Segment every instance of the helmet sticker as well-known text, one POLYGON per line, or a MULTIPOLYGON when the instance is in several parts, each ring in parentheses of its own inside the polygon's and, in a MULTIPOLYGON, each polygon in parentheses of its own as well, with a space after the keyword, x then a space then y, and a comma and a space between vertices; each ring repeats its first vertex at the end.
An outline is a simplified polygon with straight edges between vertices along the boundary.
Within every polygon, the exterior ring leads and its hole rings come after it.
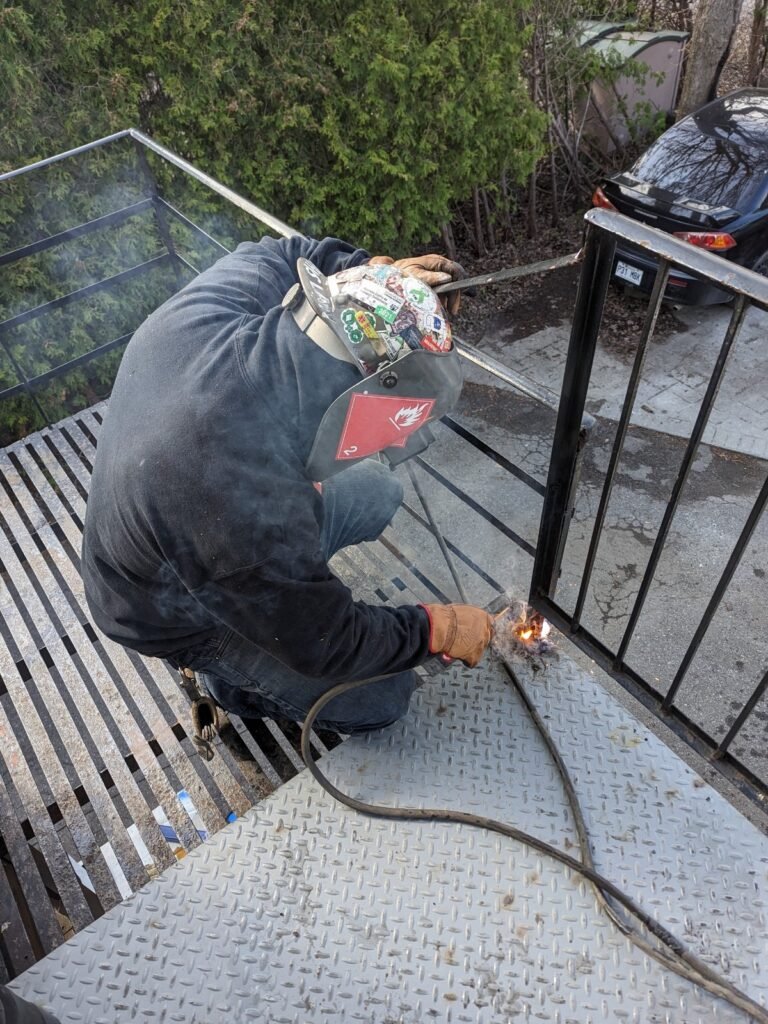
POLYGON ((407 342, 398 335, 388 335, 383 338, 386 351, 390 361, 394 361, 399 358, 403 351, 407 346, 407 342))
POLYGON ((355 299, 368 305, 372 310, 380 306, 397 314, 404 304, 404 300, 377 282, 364 280, 359 283, 355 289, 355 299))
POLYGON ((411 303, 419 308, 428 312, 435 310, 437 302, 435 294, 430 288, 417 278, 410 276, 403 277, 403 289, 405 296, 411 303))
POLYGON ((432 351, 446 351, 451 348, 451 332, 449 323, 439 316, 428 314, 420 317, 420 326, 422 330, 421 343, 424 347, 432 351))
POLYGON ((397 315, 397 311, 387 308, 383 306, 377 305, 374 310, 375 314, 383 319, 387 323, 393 323, 397 315))
POLYGON ((345 308, 341 314, 341 319, 344 330, 350 342, 356 345, 362 342, 364 335, 356 319, 356 311, 351 308, 345 308))
POLYGON ((376 328, 376 319, 374 315, 368 312, 361 310, 355 311, 355 320, 367 338, 375 340, 379 337, 376 328))
POLYGON ((352 396, 336 454, 336 461, 364 458, 388 447, 405 447, 409 436, 429 420, 435 400, 363 394, 357 393, 352 396))
POLYGON ((411 349, 416 350, 421 346, 423 334, 416 324, 409 323, 397 328, 397 336, 402 339, 405 344, 411 349))
POLYGON ((307 299, 316 312, 334 332, 354 357, 364 376, 369 376, 387 362, 393 362, 413 351, 424 350, 437 354, 445 353, 452 348, 451 329, 438 298, 431 288, 421 280, 389 265, 365 265, 353 267, 327 277, 310 261, 301 258, 297 264, 300 280, 307 299))

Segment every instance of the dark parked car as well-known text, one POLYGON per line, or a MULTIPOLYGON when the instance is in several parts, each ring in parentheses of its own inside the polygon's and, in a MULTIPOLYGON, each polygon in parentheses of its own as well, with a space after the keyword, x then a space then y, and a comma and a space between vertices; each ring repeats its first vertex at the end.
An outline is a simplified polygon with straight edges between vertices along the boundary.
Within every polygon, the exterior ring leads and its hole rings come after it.
MULTIPOLYGON (((628 171, 610 176, 594 193, 593 204, 611 209, 671 233, 735 263, 768 275, 768 89, 742 89, 715 100, 680 121, 660 136, 628 171)), ((614 263, 612 280, 650 293, 655 276, 656 261, 634 246, 620 241, 614 263)), ((687 304, 704 305, 727 301, 729 294, 673 267, 665 293, 666 299, 687 304)))

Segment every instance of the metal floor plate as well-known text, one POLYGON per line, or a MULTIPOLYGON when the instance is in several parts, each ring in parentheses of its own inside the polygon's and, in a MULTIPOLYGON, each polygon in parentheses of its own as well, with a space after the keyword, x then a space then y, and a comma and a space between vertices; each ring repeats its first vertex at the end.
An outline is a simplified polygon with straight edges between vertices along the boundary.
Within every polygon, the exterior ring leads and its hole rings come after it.
MULTIPOLYGON (((634 948, 598 910, 592 888, 558 864, 509 839, 465 826, 390 822, 365 817, 340 806, 304 772, 11 983, 16 991, 51 1008, 65 1022, 209 1022, 219 1018, 287 1024, 341 1020, 369 1024, 556 1022, 664 1022, 674 1024, 747 1021, 743 1014, 658 966, 634 948)), ((556 653, 545 663, 520 662, 519 671, 574 776, 593 838, 596 865, 704 958, 764 1005, 768 1003, 768 840, 565 656, 556 653)), ((369 737, 349 740, 322 761, 335 784, 357 797, 389 804, 456 807, 508 821, 574 853, 576 836, 557 772, 500 666, 490 663, 475 671, 453 669, 423 685, 405 721, 369 737)))

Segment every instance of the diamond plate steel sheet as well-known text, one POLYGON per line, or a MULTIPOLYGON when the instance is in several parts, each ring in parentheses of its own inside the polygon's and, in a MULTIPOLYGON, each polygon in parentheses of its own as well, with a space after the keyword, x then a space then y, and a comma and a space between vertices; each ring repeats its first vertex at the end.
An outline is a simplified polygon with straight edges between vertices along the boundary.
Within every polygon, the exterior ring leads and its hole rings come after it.
MULTIPOLYGON (((600 912, 590 886, 558 864, 504 837, 464 826, 391 822, 364 817, 337 804, 304 772, 143 889, 16 979, 12 987, 70 1022, 209 1022, 220 1019, 288 1024, 341 1020, 369 1024, 421 1024, 432 1019, 455 1024, 511 1024, 523 1021, 703 1024, 747 1021, 742 1013, 665 970, 633 947, 600 912)), ((519 662, 519 671, 572 771, 594 842, 597 868, 622 886, 702 957, 764 1005, 768 1002, 768 840, 569 659, 556 653, 545 662, 519 662)), ((557 773, 502 669, 492 662, 477 670, 453 669, 422 687, 405 721, 368 737, 349 740, 322 761, 333 782, 354 796, 390 804, 452 807, 488 815, 526 829, 574 854, 578 844, 557 773)))

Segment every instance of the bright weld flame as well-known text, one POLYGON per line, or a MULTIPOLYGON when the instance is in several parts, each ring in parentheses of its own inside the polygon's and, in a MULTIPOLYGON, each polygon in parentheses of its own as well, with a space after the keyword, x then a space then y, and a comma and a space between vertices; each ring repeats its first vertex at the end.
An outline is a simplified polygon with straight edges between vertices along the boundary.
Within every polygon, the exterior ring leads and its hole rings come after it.
POLYGON ((510 606, 497 616, 495 641, 497 649, 508 654, 521 653, 539 655, 547 652, 553 648, 553 641, 548 639, 552 627, 543 616, 522 601, 513 601, 510 606))
POLYGON ((527 607, 523 613, 523 617, 516 622, 513 629, 516 636, 525 643, 545 640, 551 630, 550 624, 537 612, 531 612, 527 607))

